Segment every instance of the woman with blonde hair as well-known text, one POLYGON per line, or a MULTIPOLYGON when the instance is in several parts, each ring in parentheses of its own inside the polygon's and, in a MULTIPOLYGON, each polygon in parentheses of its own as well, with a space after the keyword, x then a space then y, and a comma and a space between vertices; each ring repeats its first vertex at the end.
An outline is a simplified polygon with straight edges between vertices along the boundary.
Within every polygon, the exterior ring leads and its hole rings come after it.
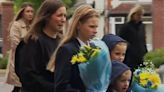
POLYGON ((15 73, 15 69, 14 71, 15 65, 15 50, 17 46, 23 37, 26 35, 30 28, 34 15, 34 11, 33 6, 32 4, 28 2, 24 2, 21 7, 21 8, 16 15, 12 22, 10 23, 9 30, 10 36, 9 34, 10 45, 11 45, 10 47, 9 60, 7 72, 7 78, 6 83, 10 84, 15 86, 13 91, 11 92, 19 92, 20 86, 21 88, 21 84, 19 80, 19 79, 15 73))
POLYGON ((138 4, 136 5, 134 5, 136 6, 132 8, 129 13, 127 17, 127 22, 129 22, 133 20, 135 20, 137 22, 141 21, 141 17, 142 18, 141 16, 144 14, 144 10, 143 6, 142 6, 138 4), (135 17, 139 19, 135 19, 134 15, 135 16, 136 15, 140 15, 135 17))
POLYGON ((54 73, 47 70, 46 69, 49 59, 51 55, 58 45, 59 42, 61 38, 60 36, 62 31, 63 31, 64 25, 66 21, 66 8, 63 3, 59 0, 45 0, 41 5, 34 19, 32 26, 30 30, 22 41, 21 41, 16 50, 16 55, 15 59, 16 63, 15 64, 15 68, 16 72, 19 77, 22 84, 21 92, 54 92, 54 73))
POLYGON ((124 62, 126 64, 132 69, 133 72, 135 68, 136 69, 139 65, 143 63, 143 57, 147 51, 146 42, 146 38, 145 27, 143 23, 142 22, 142 17, 144 13, 144 9, 141 5, 137 5, 135 6, 131 9, 127 19, 127 23, 124 24, 120 30, 119 36, 121 37, 128 42, 128 46, 125 57, 124 62))
MULTIPOLYGON (((69 29, 63 39, 59 45, 57 50, 55 51, 53 56, 49 63, 48 68, 50 70, 54 71, 55 75, 55 92, 86 92, 84 91, 91 92, 102 92, 106 90, 108 86, 108 81, 109 77, 108 75, 110 72, 107 73, 107 78, 104 74, 102 85, 100 84, 101 79, 99 76, 102 74, 94 76, 94 74, 98 74, 97 72, 99 71, 95 70, 95 73, 92 73, 93 70, 91 69, 97 69, 99 68, 94 66, 100 66, 97 64, 93 65, 89 66, 84 63, 82 64, 72 64, 71 61, 72 57, 79 53, 81 47, 86 46, 92 46, 97 44, 91 44, 91 40, 96 36, 98 24, 99 22, 99 13, 89 5, 80 5, 75 11, 71 21, 69 29), (98 86, 102 86, 103 84, 103 88, 98 86), (89 67, 84 67, 86 66, 88 66, 89 67), (86 71, 86 72, 83 71, 87 70, 86 71), (88 72, 91 71, 90 73, 88 72), (93 76, 95 77, 90 77, 93 76), (106 83, 103 82, 105 81, 106 83)), ((108 60, 109 54, 110 53, 104 51, 107 58, 106 62, 102 63, 102 65, 104 65, 103 69, 99 67, 100 71, 105 71, 106 73, 109 69, 110 70, 108 66, 110 62, 108 60), (106 69, 107 71, 104 70, 106 69)), ((105 49, 106 47, 107 49, 106 44, 105 46, 103 45, 105 49)), ((100 42, 103 44, 105 44, 105 43, 100 42)))

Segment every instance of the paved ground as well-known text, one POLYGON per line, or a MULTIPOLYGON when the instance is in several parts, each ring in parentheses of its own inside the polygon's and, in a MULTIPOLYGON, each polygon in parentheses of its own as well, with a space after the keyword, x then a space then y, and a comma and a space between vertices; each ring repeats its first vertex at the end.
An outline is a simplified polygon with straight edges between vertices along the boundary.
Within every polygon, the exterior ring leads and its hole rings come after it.
MULTIPOLYGON (((4 82, 5 80, 5 70, 0 70, 0 92, 11 92, 11 91, 13 88, 13 86, 9 85, 4 82)), ((164 85, 164 84, 162 85, 163 87, 164 85)))
POLYGON ((11 92, 11 91, 13 87, 12 86, 7 84, 3 81, 5 81, 5 71, 4 70, 0 70, 0 92, 11 92))

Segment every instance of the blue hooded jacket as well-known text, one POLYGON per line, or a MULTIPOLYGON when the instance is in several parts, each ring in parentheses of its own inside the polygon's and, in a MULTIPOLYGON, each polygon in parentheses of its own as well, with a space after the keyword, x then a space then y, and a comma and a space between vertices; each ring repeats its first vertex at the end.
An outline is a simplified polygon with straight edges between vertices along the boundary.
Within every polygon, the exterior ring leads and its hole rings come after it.
POLYGON ((112 50, 115 46, 116 44, 120 42, 124 42, 127 43, 125 40, 118 36, 113 34, 106 34, 108 35, 104 35, 102 39, 102 41, 104 41, 108 47, 109 51, 113 51, 112 50))

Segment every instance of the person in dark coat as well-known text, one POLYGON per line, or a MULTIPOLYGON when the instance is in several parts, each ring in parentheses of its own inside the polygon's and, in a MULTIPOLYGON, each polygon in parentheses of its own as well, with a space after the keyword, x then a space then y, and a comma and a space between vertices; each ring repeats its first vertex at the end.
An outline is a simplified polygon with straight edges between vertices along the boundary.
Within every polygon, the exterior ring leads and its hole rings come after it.
MULTIPOLYGON (((108 91, 106 92, 127 92, 129 86, 132 73, 130 69, 126 64, 122 63, 119 61, 112 61, 112 71, 111 78, 111 82, 108 88, 108 91)), ((129 92, 131 92, 130 90, 129 92)))
POLYGON ((128 65, 132 70, 133 71, 141 64, 143 63, 143 58, 145 54, 146 53, 147 53, 146 41, 145 32, 145 28, 143 22, 142 24, 141 17, 142 17, 144 10, 143 12, 143 7, 139 5, 137 5, 133 8, 132 8, 129 14, 127 19, 127 23, 124 24, 120 30, 118 35, 124 39, 128 42, 128 46, 125 58, 124 63, 128 65))
POLYGON ((89 5, 82 5, 76 9, 74 14, 72 18, 72 22, 70 24, 70 28, 68 31, 68 32, 61 42, 59 46, 59 49, 55 52, 53 57, 54 57, 50 62, 48 68, 53 71, 55 72, 55 92, 85 92, 86 88, 83 83, 81 78, 80 77, 79 69, 77 64, 72 65, 70 61, 71 61, 72 56, 77 54, 79 51, 80 47, 86 45, 90 45, 90 40, 96 35, 97 31, 99 16, 98 12, 89 5))
POLYGON ((59 42, 61 38, 61 33, 63 30, 64 25, 66 20, 66 9, 64 5, 61 1, 51 0, 45 0, 40 7, 36 16, 32 27, 23 40, 24 41, 21 41, 16 50, 16 56, 15 60, 16 68, 15 67, 16 72, 19 77, 22 84, 21 92, 54 92, 54 73, 47 70, 46 67, 52 54, 57 47, 59 42))
POLYGON ((6 73, 6 83, 10 84, 11 85, 15 87, 13 89, 12 92, 19 92, 21 85, 20 81, 18 77, 15 72, 15 52, 16 48, 20 41, 27 33, 31 26, 34 16, 34 8, 32 3, 28 2, 23 2, 20 9, 15 16, 13 20, 13 21, 10 22, 9 26, 8 30, 9 28, 9 36, 10 46, 8 62, 6 73))

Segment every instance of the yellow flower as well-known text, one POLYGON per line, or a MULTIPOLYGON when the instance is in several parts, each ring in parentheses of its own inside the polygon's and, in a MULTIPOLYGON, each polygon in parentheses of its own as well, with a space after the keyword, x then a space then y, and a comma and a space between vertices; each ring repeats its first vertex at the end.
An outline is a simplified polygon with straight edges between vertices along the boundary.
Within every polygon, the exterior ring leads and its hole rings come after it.
POLYGON ((86 45, 83 47, 87 50, 93 49, 89 46, 87 45, 86 45))
POLYGON ((91 55, 91 57, 94 57, 98 55, 96 54, 98 54, 100 50, 98 49, 94 49, 94 51, 91 55))
POLYGON ((77 55, 74 55, 71 60, 71 63, 74 64, 78 61, 77 55))
POLYGON ((153 73, 150 77, 149 75, 149 78, 153 83, 152 87, 155 88, 157 88, 160 84, 160 82, 161 84, 159 75, 154 73, 154 75, 153 73))
POLYGON ((139 75, 139 76, 141 80, 142 80, 149 77, 150 74, 148 72, 144 72, 139 75))
POLYGON ((97 56, 100 51, 100 48, 87 46, 83 46, 82 48, 81 46, 79 53, 78 53, 72 57, 71 62, 72 64, 79 63, 84 63, 97 56))
POLYGON ((145 87, 143 88, 148 88, 155 89, 160 85, 161 81, 159 76, 158 73, 155 73, 157 72, 153 70, 155 70, 152 66, 152 64, 146 64, 149 65, 144 67, 143 67, 136 70, 136 72, 139 71, 141 71, 137 73, 139 74, 134 74, 134 80, 136 80, 140 86, 145 87), (151 65, 151 67, 149 66, 151 65))
POLYGON ((83 63, 87 61, 87 60, 84 56, 83 54, 79 54, 78 57, 78 61, 76 62, 81 63, 83 63))
POLYGON ((141 79, 140 81, 140 85, 145 86, 147 85, 147 80, 145 79, 141 79))

